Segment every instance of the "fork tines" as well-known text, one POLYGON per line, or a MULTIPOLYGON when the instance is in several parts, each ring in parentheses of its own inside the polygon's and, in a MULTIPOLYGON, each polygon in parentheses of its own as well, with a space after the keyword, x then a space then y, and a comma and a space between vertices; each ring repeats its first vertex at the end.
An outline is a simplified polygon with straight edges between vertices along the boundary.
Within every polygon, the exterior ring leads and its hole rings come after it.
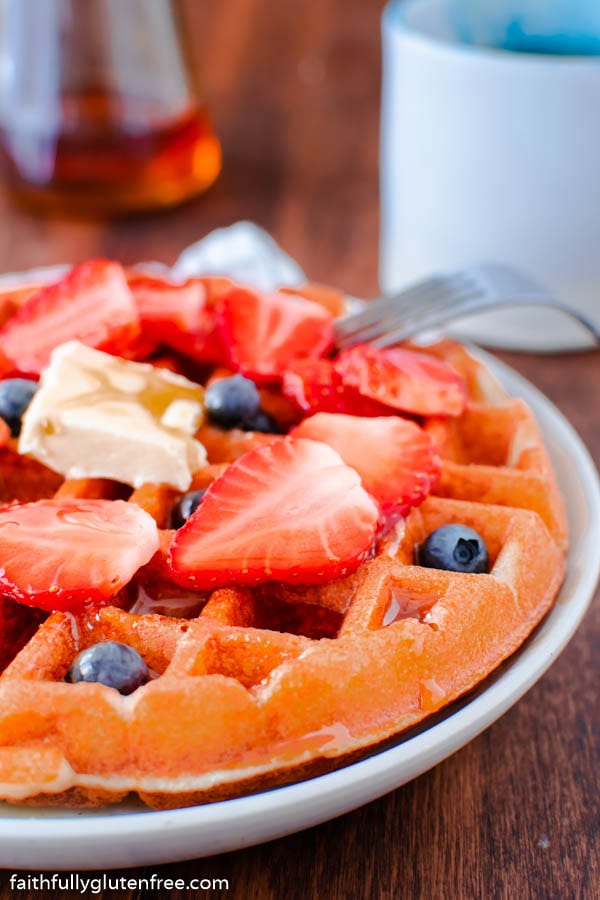
POLYGON ((377 347, 384 347, 399 343, 466 315, 496 307, 538 305, 554 308, 576 319, 594 338, 596 343, 600 343, 600 331, 596 325, 576 310, 559 300, 546 288, 536 282, 527 275, 509 266, 495 263, 481 263, 453 273, 437 275, 423 280, 396 294, 373 301, 362 311, 337 321, 334 326, 337 348, 344 349, 366 341, 377 347))

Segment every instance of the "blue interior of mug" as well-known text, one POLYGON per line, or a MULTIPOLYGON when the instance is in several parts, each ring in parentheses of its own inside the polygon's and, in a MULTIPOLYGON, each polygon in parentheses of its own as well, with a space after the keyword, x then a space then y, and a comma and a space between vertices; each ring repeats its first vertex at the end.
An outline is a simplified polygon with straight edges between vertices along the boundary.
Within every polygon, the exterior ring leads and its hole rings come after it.
POLYGON ((513 52, 568 56, 600 56, 600 0, 394 0, 391 11, 399 24, 441 39, 513 52))

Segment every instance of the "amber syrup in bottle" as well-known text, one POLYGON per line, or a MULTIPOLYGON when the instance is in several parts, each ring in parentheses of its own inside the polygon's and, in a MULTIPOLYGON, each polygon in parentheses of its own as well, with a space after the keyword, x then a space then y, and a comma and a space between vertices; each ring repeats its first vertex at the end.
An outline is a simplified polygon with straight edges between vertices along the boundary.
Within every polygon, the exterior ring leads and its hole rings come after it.
POLYGON ((7 182, 18 200, 29 206, 49 212, 81 214, 105 214, 134 212, 175 205, 207 189, 218 176, 221 166, 221 151, 207 111, 196 105, 168 112, 157 104, 130 98, 114 97, 104 90, 94 90, 61 99, 61 115, 54 117, 54 123, 23 117, 13 118, 9 125, 5 122, 0 133, 2 158, 7 182))

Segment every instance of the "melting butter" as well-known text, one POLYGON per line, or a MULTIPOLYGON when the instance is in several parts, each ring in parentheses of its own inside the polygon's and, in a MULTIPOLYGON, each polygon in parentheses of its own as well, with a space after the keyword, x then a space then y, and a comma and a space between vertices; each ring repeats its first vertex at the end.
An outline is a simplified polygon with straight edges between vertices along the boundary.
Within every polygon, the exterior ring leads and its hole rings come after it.
POLYGON ((193 437, 203 419, 203 388, 180 375, 148 364, 128 361, 88 347, 77 341, 71 341, 55 348, 49 365, 42 374, 40 386, 24 416, 18 452, 32 456, 67 478, 108 478, 136 487, 149 482, 162 483, 183 491, 189 487, 194 472, 206 463, 206 449, 193 437))

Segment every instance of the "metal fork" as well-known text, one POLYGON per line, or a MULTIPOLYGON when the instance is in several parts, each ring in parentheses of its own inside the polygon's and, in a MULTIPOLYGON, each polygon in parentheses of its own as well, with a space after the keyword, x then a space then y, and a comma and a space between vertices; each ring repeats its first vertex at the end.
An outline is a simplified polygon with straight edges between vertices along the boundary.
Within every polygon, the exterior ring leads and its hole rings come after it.
POLYGON ((501 306, 522 306, 535 305, 552 307, 576 319, 593 337, 596 344, 600 344, 600 328, 574 308, 559 300, 547 289, 519 270, 502 264, 482 263, 452 273, 436 275, 419 282, 393 295, 370 302, 364 310, 337 320, 334 326, 337 348, 342 349, 364 342, 380 347, 393 345, 466 315, 501 306))

